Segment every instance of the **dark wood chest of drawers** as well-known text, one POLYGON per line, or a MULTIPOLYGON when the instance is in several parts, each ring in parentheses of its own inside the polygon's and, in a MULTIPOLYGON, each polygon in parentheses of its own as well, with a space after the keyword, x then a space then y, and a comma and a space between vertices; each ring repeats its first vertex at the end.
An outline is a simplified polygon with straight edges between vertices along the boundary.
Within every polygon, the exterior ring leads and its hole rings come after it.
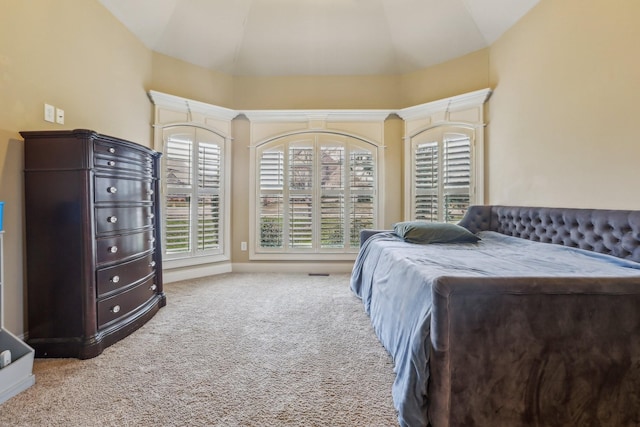
POLYGON ((20 132, 25 139, 26 279, 27 283, 28 343, 36 350, 36 357, 75 357, 84 359, 96 356, 106 347, 130 334, 149 320, 166 302, 162 284, 161 245, 159 219, 159 153, 137 144, 87 130, 20 132))

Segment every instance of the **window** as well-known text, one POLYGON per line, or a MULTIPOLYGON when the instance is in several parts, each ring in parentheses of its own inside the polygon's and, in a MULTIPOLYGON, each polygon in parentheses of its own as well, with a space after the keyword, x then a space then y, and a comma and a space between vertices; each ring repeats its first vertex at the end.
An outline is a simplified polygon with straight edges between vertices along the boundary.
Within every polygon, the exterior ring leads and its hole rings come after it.
POLYGON ((214 132, 203 128, 185 125, 165 127, 163 131, 164 151, 163 167, 164 205, 164 250, 166 259, 173 259, 220 255, 224 253, 224 217, 225 139, 214 132))
POLYGON ((438 127, 423 132, 411 138, 410 155, 411 181, 410 219, 456 223, 461 219, 474 198, 475 185, 474 178, 474 151, 473 130, 461 127, 438 127))
POLYGON ((280 138, 260 146, 256 149, 256 212, 254 221, 257 232, 254 244, 255 253, 301 254, 306 253, 356 253, 359 247, 359 233, 362 228, 373 228, 377 223, 376 195, 377 183, 377 147, 352 137, 328 133, 307 133, 300 135, 280 138))

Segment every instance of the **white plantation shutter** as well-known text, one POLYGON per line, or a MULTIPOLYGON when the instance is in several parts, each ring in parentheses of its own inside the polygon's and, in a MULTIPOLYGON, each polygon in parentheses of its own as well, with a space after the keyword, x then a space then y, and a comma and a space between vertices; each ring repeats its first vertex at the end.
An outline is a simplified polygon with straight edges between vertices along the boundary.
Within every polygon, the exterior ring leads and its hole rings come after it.
POLYGON ((293 194, 289 196, 289 215, 288 219, 289 229, 289 247, 296 249, 311 248, 313 237, 313 211, 312 194, 303 195, 293 194))
POLYGON ((376 163, 375 148, 361 142, 356 143, 353 138, 311 134, 301 138, 290 137, 268 143, 259 148, 257 152, 258 213, 257 224, 260 236, 256 246, 256 252, 295 253, 312 253, 357 252, 359 245, 359 231, 363 228, 373 228, 376 223, 376 163))
POLYGON ((472 132, 465 129, 460 131, 446 131, 436 128, 416 137, 412 142, 411 164, 412 170, 412 186, 411 219, 430 221, 439 221, 455 223, 460 220, 468 208, 471 198, 473 169, 472 146, 472 132))
POLYGON ((167 140, 165 147, 165 179, 167 184, 175 187, 182 186, 191 186, 191 175, 190 171, 192 162, 192 153, 193 139, 191 134, 187 133, 173 133, 167 140))
POLYGON ((289 207, 288 211, 289 239, 289 247, 296 249, 307 249, 312 247, 313 233, 313 194, 312 192, 314 172, 314 147, 312 141, 307 143, 293 144, 289 145, 288 170, 289 198, 288 196, 289 207))
POLYGON ((345 149, 344 145, 334 145, 328 146, 322 145, 320 148, 320 175, 321 179, 320 188, 321 192, 320 199, 320 246, 323 248, 344 248, 346 243, 344 238, 345 218, 344 183, 345 175, 345 149))
POLYGON ((174 189, 173 193, 167 195, 165 206, 165 253, 170 254, 182 253, 190 250, 189 229, 189 223, 191 214, 190 205, 190 194, 181 192, 180 188, 189 189, 191 182, 190 170, 192 162, 192 154, 193 138, 190 132, 174 132, 166 139, 164 156, 165 160, 164 177, 166 184, 174 189))
POLYGON ((415 189, 414 194, 414 213, 415 219, 419 220, 436 221, 438 217, 439 168, 439 146, 437 142, 430 141, 425 143, 416 144, 414 151, 414 183, 415 189))
POLYGON ((198 211, 198 250, 205 250, 218 249, 220 246, 220 201, 222 173, 222 159, 221 146, 216 144, 200 142, 198 148, 198 192, 199 196, 198 211))
POLYGON ((199 128, 187 126, 176 126, 164 128, 165 214, 165 253, 168 259, 210 254, 218 254, 222 252, 222 206, 224 175, 224 139, 215 133, 199 128))
POLYGON ((284 146, 277 146, 267 150, 263 151, 259 163, 259 202, 258 206, 259 213, 258 217, 260 234, 259 246, 265 248, 283 248, 284 200, 284 146))
POLYGON ((189 228, 191 214, 190 207, 191 198, 189 194, 170 194, 166 196, 165 219, 165 251, 167 255, 189 252, 191 249, 191 242, 189 238, 189 228))
POLYGON ((375 193, 376 189, 375 180, 375 171, 376 165, 374 156, 372 151, 356 147, 353 147, 350 151, 349 196, 350 198, 349 233, 350 245, 353 247, 359 247, 359 234, 362 229, 370 229, 375 228, 375 193))
POLYGON ((471 152, 470 147, 470 138, 463 135, 446 135, 443 142, 444 152, 443 170, 444 185, 448 188, 468 188, 470 183, 471 152))
POLYGON ((444 182, 443 197, 443 203, 444 221, 447 222, 455 223, 461 220, 469 206, 471 178, 471 138, 467 135, 452 133, 445 133, 443 140, 444 155, 443 164, 443 178, 444 182))

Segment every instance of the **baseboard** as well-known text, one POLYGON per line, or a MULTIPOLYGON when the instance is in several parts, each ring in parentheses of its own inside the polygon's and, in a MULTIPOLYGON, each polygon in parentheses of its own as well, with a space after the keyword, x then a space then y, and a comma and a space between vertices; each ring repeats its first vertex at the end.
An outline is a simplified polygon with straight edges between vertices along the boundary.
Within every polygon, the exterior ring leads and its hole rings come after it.
POLYGON ((188 280, 232 272, 232 265, 229 263, 219 263, 221 264, 195 266, 179 269, 163 270, 163 283, 170 283, 184 280, 188 280))
POLYGON ((275 262, 251 263, 233 263, 233 272, 244 273, 298 273, 321 274, 336 274, 351 273, 353 266, 353 261, 347 262, 317 263, 279 263, 275 262))
POLYGON ((241 273, 297 273, 320 274, 340 274, 351 273, 353 266, 353 261, 346 262, 318 263, 311 262, 295 263, 260 262, 246 263, 227 263, 211 265, 195 266, 187 268, 163 270, 163 283, 169 283, 234 272, 241 273))

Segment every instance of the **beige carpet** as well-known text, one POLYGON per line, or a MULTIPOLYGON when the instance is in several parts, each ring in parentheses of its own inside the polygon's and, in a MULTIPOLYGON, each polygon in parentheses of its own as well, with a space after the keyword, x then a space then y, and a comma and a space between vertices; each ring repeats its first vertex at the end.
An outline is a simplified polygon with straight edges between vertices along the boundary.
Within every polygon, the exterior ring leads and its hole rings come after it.
POLYGON ((361 303, 348 289, 349 275, 313 276, 298 274, 229 274, 215 277, 165 285, 168 304, 147 324, 130 336, 108 348, 98 357, 83 361, 72 359, 35 359, 36 385, 0 405, 0 426, 8 426, 379 426, 396 426, 397 422, 391 398, 391 388, 394 377, 391 359, 375 336, 361 303))

